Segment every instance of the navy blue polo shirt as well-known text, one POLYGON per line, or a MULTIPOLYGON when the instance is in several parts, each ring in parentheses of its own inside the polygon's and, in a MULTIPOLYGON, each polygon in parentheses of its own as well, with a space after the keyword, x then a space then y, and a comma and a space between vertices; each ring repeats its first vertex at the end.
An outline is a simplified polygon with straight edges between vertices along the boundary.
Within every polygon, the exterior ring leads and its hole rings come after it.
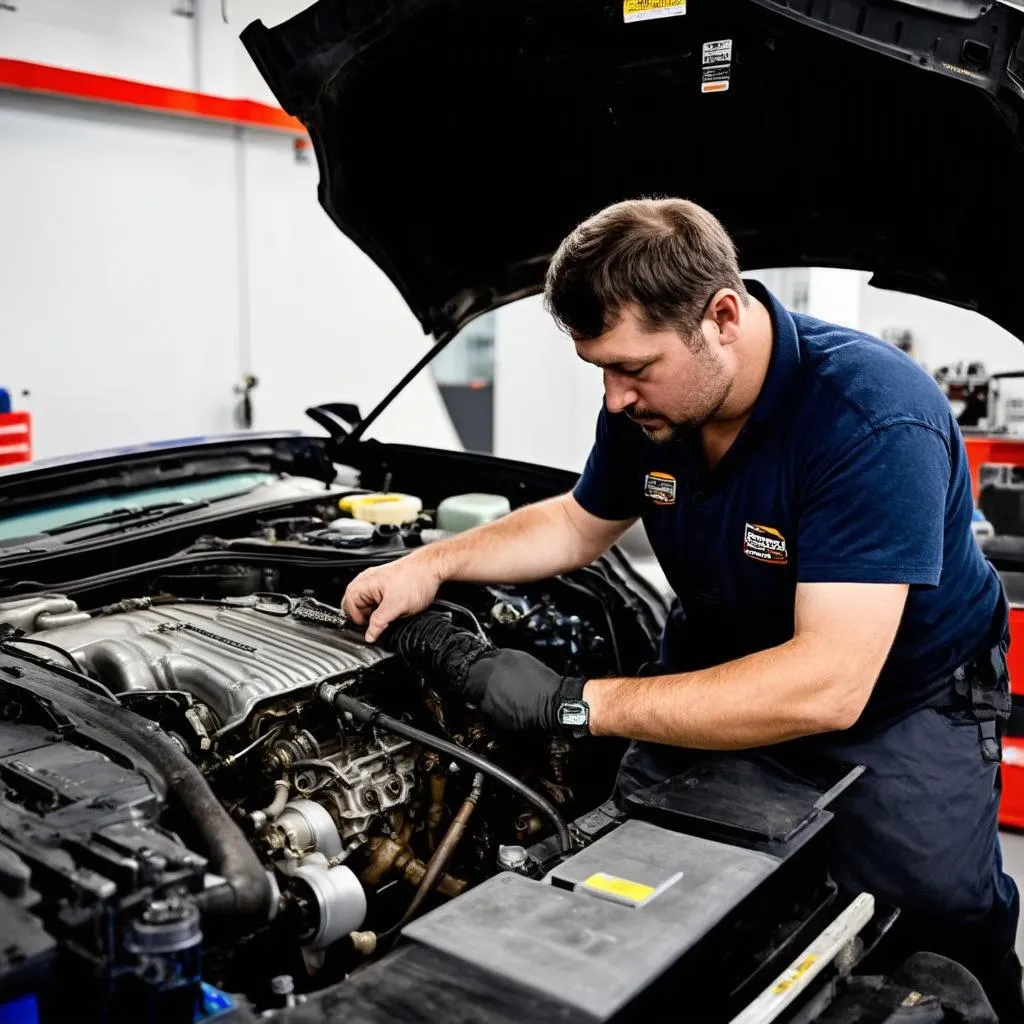
POLYGON ((949 404, 933 380, 903 352, 867 335, 788 311, 758 282, 748 281, 747 289, 769 309, 775 335, 766 381, 746 424, 718 464, 709 470, 697 435, 657 445, 623 414, 600 413, 595 446, 573 494, 582 507, 600 518, 618 520, 641 516, 655 552, 680 602, 663 641, 662 661, 676 672, 703 668, 784 643, 793 637, 795 586, 800 582, 908 583, 911 589, 900 627, 865 714, 865 721, 948 697, 940 681, 982 645, 999 639, 1004 611, 1001 582, 975 542, 971 529, 973 503, 965 447, 949 404))

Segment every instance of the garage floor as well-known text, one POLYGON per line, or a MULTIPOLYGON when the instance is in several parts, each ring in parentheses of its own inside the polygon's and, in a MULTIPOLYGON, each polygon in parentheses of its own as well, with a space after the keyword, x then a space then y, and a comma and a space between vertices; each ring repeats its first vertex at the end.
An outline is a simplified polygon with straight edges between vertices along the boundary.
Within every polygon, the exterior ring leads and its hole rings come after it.
MULTIPOLYGON (((1004 860, 1004 866, 1008 874, 1012 876, 1023 893, 1024 891, 1024 834, 1020 833, 1002 832, 1001 838, 1004 860)), ((1018 953, 1024 960, 1024 928, 1019 922, 1017 936, 1017 947, 1018 953)))

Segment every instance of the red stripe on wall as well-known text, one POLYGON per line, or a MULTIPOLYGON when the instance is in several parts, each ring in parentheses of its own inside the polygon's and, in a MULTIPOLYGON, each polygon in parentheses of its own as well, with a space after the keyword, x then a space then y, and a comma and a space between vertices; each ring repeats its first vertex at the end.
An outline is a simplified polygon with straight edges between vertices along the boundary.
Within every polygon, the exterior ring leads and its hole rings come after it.
POLYGON ((151 85, 130 80, 81 72, 47 65, 0 58, 0 89, 5 89, 139 109, 176 116, 245 126, 302 136, 306 134, 303 124, 277 107, 245 99, 235 99, 151 85))

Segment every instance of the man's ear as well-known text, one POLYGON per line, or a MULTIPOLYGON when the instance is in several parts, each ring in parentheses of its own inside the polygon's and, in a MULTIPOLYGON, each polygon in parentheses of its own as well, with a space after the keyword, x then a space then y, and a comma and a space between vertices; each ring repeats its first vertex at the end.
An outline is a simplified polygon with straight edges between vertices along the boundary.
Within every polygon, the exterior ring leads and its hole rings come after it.
POLYGON ((742 301, 738 293, 732 289, 725 288, 718 291, 708 304, 706 317, 714 322, 718 329, 721 344, 725 345, 734 343, 740 338, 740 325, 743 306, 742 301))

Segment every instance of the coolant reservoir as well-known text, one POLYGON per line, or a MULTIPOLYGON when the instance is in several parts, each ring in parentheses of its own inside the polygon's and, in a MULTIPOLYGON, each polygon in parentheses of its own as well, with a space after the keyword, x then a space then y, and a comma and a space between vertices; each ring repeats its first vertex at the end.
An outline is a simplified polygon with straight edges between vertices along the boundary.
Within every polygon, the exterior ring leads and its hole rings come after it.
POLYGON ((349 495, 339 501, 339 508, 356 519, 375 524, 401 525, 416 520, 422 509, 422 501, 415 496, 391 492, 377 492, 366 494, 349 495))
POLYGON ((454 532, 461 532, 497 519, 509 513, 511 509, 509 500, 501 495, 482 493, 467 493, 452 496, 443 500, 437 508, 436 524, 439 529, 454 532))

